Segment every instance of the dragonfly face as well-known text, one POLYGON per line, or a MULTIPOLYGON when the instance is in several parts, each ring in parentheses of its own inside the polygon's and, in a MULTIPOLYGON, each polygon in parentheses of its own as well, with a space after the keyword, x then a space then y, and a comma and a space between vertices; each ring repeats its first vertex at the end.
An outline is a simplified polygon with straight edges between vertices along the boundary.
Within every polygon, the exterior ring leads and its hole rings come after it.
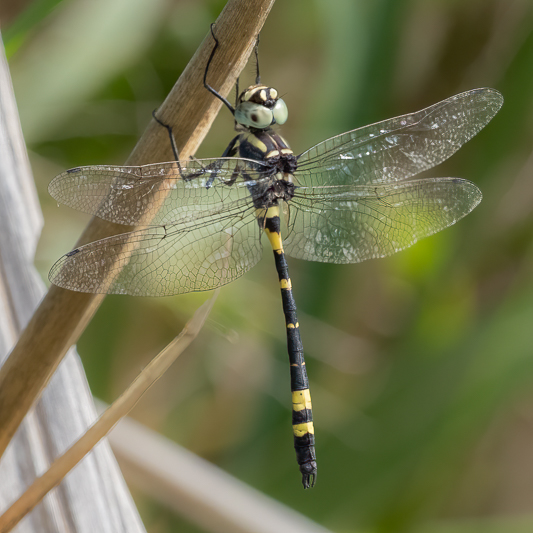
POLYGON ((230 109, 241 132, 231 142, 221 158, 160 163, 138 167, 93 166, 76 168, 61 174, 51 181, 48 192, 59 202, 118 224, 144 225, 137 230, 84 245, 64 255, 50 270, 49 281, 67 289, 84 292, 160 296, 213 289, 237 279, 256 264, 262 255, 261 234, 266 233, 273 250, 281 290, 290 364, 294 442, 304 488, 315 485, 316 463, 310 393, 291 282, 285 255, 307 260, 334 263, 351 263, 391 255, 457 222, 479 204, 482 192, 471 182, 457 178, 411 179, 419 173, 435 166, 451 156, 489 122, 504 102, 500 92, 488 88, 471 90, 449 98, 417 112, 379 122, 327 139, 296 157, 284 139, 270 127, 287 121, 287 107, 274 88, 256 83, 241 94, 235 108, 207 84, 207 67, 203 85, 230 109), (283 206, 288 206, 287 234, 282 241, 280 220, 283 206))
POLYGON ((278 97, 278 93, 276 89, 258 84, 250 87, 239 96, 237 105, 234 112, 234 116, 237 123, 247 129, 254 130, 263 130, 275 124, 281 125, 285 123, 288 117, 288 110, 284 101, 278 97))

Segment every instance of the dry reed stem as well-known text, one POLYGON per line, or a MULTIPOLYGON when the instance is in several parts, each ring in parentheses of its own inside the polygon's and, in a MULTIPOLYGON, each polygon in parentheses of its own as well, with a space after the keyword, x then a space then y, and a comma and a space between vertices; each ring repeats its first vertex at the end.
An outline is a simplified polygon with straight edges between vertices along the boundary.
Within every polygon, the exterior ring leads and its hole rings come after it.
MULTIPOLYGON (((24 330, 0 373, 0 457, 4 451, 26 413, 45 386, 70 346, 75 343, 103 299, 103 295, 96 295, 73 292, 52 286, 24 330)), ((183 158, 187 158, 195 152, 203 139, 222 104, 203 88, 202 79, 206 63, 213 46, 212 38, 209 33, 158 112, 158 118, 174 127, 178 147, 183 158)), ((254 42, 275 0, 230 0, 216 22, 216 33, 221 45, 210 68, 210 84, 224 95, 228 94, 253 49, 254 42)), ((136 165, 171 159, 168 146, 167 132, 152 120, 126 163, 136 165)), ((80 239, 79 244, 96 240, 124 231, 124 227, 94 218, 89 224, 80 239)))

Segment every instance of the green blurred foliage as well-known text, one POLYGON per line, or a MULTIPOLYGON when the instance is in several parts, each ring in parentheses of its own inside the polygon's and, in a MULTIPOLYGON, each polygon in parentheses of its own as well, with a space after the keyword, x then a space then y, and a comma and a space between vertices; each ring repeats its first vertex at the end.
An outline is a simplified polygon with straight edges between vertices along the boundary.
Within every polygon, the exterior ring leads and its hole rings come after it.
MULTIPOLYGON (((313 396, 319 473, 316 489, 302 491, 292 448, 288 369, 278 285, 270 255, 242 279, 224 288, 205 330, 133 413, 138 419, 261 490, 337 532, 520 533, 533 530, 533 247, 533 4, 528 0, 373 0, 290 0, 276 4, 260 38, 262 80, 280 89, 291 113, 283 133, 297 153, 332 135, 369 123, 416 110, 472 87, 493 86, 504 94, 505 106, 485 130, 429 175, 466 177, 478 183, 485 200, 472 214, 452 228, 388 259, 344 266, 290 261, 313 396)), ((221 1, 72 0, 59 3, 52 14, 10 36, 17 47, 9 62, 46 222, 36 261, 44 278, 53 261, 73 245, 88 218, 57 205, 47 196, 46 185, 58 171, 81 164, 122 163, 223 6, 221 1)), ((159 300, 109 296, 78 344, 94 394, 110 403, 145 365, 180 329, 205 295, 189 295, 159 300)), ((232 118, 223 110, 197 156, 220 155, 232 136, 232 118)), ((154 531, 197 531, 146 502, 136 493, 148 528, 154 531)), ((253 64, 243 74, 241 84, 253 81, 253 64)))

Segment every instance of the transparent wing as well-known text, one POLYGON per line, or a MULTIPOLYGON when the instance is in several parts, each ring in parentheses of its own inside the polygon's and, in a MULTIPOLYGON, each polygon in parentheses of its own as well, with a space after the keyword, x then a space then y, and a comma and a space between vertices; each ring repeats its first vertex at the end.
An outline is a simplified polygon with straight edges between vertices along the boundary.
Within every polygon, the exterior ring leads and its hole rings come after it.
POLYGON ((411 246, 420 239, 433 234, 455 223, 478 205, 482 197, 480 190, 471 182, 456 178, 434 178, 379 185, 353 185, 299 188, 289 206, 288 235, 284 242, 284 247, 287 254, 293 257, 306 260, 333 263, 356 263, 367 259, 387 256, 411 246))
POLYGON ((231 205, 225 206, 223 212, 206 214, 202 217, 182 223, 147 227, 143 229, 110 237, 85 245, 70 252, 57 261, 50 271, 49 278, 52 283, 71 290, 93 293, 126 294, 141 296, 163 296, 203 290, 210 290, 235 280, 257 263, 261 257, 260 230, 253 207, 243 208, 238 202, 231 205))
POLYGON ((451 156, 466 142, 479 132, 495 115, 503 103, 503 98, 497 90, 484 88, 461 93, 418 112, 390 119, 354 130, 329 139, 313 147, 299 156, 295 181, 297 185, 311 186, 390 183, 413 176, 442 162, 451 156))
POLYGON ((75 168, 58 175, 49 184, 49 192, 58 202, 78 210, 115 223, 130 225, 157 225, 190 220, 201 212, 216 210, 219 206, 233 201, 237 198, 249 198, 248 185, 250 181, 262 180, 261 163, 244 159, 228 158, 191 160, 178 163, 170 162, 134 167, 108 166, 92 166, 75 168))

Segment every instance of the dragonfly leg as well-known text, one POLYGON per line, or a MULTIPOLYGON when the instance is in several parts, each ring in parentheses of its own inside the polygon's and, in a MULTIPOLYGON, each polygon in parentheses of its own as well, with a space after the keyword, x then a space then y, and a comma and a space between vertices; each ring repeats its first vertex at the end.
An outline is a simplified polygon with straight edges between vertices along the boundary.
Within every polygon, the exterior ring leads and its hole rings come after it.
MULTIPOLYGON (((182 167, 179 158, 179 153, 172 129, 172 126, 166 124, 156 116, 156 109, 151 114, 158 124, 167 129, 173 153, 179 169, 180 174, 182 174, 182 167)), ((206 188, 210 188, 217 176, 217 165, 221 165, 217 160, 210 165, 206 166, 201 165, 203 173, 210 172, 211 174, 206 184, 206 188)), ((231 140, 221 157, 231 157, 235 156, 238 150, 237 145, 238 147, 239 134, 231 140)), ((191 174, 183 178, 186 180, 190 180, 198 177, 202 172, 191 174)), ((194 156, 190 156, 190 159, 194 161, 198 161, 194 156)))
POLYGON ((230 104, 228 100, 221 95, 212 87, 207 83, 207 76, 210 65, 216 51, 219 45, 219 42, 214 32, 214 23, 212 23, 210 27, 212 36, 215 42, 215 46, 214 46, 207 63, 204 73, 203 81, 204 87, 223 103, 227 106, 233 116, 235 111, 234 107, 230 104))
POLYGON ((254 47, 254 51, 256 62, 256 77, 255 84, 258 85, 260 84, 260 80, 259 61, 259 51, 258 53, 260 38, 260 34, 258 34, 256 40, 255 46, 254 47))
MULTIPOLYGON (((152 113, 153 118, 155 119, 158 124, 167 129, 168 134, 175 161, 179 163, 179 153, 175 139, 173 133, 172 126, 169 125, 161 121, 156 115, 156 108, 152 113)), ((180 170, 181 173, 181 167, 180 170)))
MULTIPOLYGON (((237 150, 236 146, 239 136, 234 137, 225 150, 221 157, 232 157, 237 154, 237 150)), ((203 167, 207 170, 213 171, 206 184, 206 188, 210 188, 217 176, 217 165, 221 165, 219 161, 216 161, 207 167, 203 167)))

